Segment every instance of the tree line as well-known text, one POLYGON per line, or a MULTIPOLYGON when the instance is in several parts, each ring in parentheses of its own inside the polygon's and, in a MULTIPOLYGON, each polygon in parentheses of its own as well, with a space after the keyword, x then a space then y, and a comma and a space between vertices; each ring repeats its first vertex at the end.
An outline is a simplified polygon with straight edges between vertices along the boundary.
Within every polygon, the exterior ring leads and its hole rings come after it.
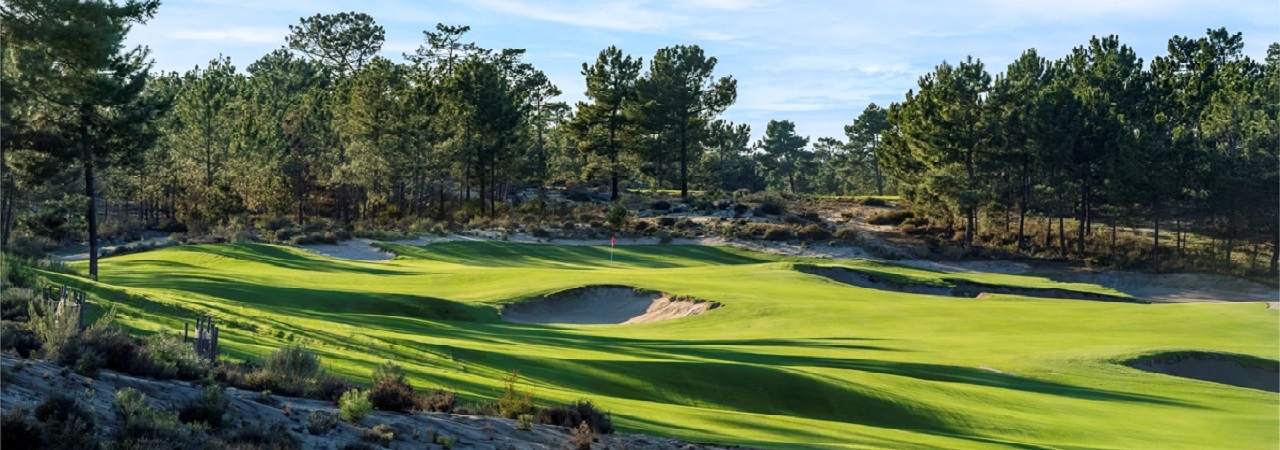
POLYGON ((1213 29, 1202 38, 1171 38, 1168 52, 1147 65, 1115 37, 1097 38, 1052 62, 1029 50, 994 78, 977 59, 941 64, 919 80, 919 88, 886 109, 872 103, 846 128, 844 138, 799 136, 792 121, 772 120, 755 143, 749 126, 719 119, 738 97, 735 78, 716 74, 717 59, 693 44, 660 48, 648 61, 610 46, 582 66, 586 99, 574 105, 555 100, 562 92, 517 49, 487 49, 467 40, 468 27, 441 24, 423 32, 423 44, 397 61, 380 56, 386 32, 368 15, 354 12, 304 17, 291 27, 283 45, 240 70, 225 56, 183 73, 152 72, 147 47, 123 48, 130 27, 154 17, 159 1, 99 2, 16 0, 0 5, 3 32, 0 243, 18 234, 64 240, 86 237, 95 256, 99 217, 201 232, 247 216, 288 217, 298 224, 321 220, 381 227, 419 218, 466 221, 473 216, 499 214, 520 188, 595 186, 617 201, 626 187, 672 188, 687 198, 694 191, 778 190, 804 194, 901 194, 917 213, 949 228, 958 225, 971 247, 983 221, 1004 216, 1003 224, 1017 223, 1017 248, 1051 243, 1023 233, 1029 220, 1057 221, 1060 252, 1085 254, 1084 238, 1100 228, 1148 224, 1156 230, 1173 225, 1175 251, 1183 251, 1185 229, 1221 236, 1227 246, 1277 242, 1277 105, 1279 49, 1273 44, 1264 63, 1243 56, 1243 36, 1213 29), (1067 220, 1074 227, 1074 248, 1067 248, 1067 220))
MULTIPOLYGON (((1168 52, 1147 64, 1115 36, 1098 37, 1053 61, 1029 49, 994 78, 980 60, 969 58, 954 64, 944 62, 919 79, 918 87, 888 109, 889 126, 882 134, 883 144, 876 152, 886 174, 899 181, 901 192, 917 213, 963 230, 963 244, 973 246, 982 218, 1005 217, 1004 226, 1015 223, 1018 252, 1030 246, 1057 247, 1062 255, 1086 256, 1086 242, 1093 233, 1109 232, 1113 251, 1118 226, 1150 228, 1155 240, 1150 262, 1158 270, 1162 252, 1184 253, 1190 228, 1220 241, 1228 264, 1234 247, 1252 244, 1255 258, 1261 243, 1276 247, 1280 220, 1280 44, 1271 44, 1264 62, 1243 55, 1243 35, 1213 28, 1200 38, 1174 36, 1168 43, 1168 52), (1042 237, 1023 232, 1033 217, 1045 221, 1048 233, 1042 237), (1173 243, 1161 243, 1161 233, 1173 231, 1173 243), (1058 242, 1052 242, 1055 220, 1058 242)), ((1270 271, 1277 271, 1276 252, 1272 251, 1270 271)))

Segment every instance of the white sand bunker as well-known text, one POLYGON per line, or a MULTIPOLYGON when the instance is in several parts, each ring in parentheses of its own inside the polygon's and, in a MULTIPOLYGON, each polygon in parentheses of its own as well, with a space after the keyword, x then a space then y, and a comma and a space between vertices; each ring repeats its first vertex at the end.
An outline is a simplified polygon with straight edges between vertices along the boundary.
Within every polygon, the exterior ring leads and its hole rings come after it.
POLYGON ((551 294, 543 298, 525 301, 503 307, 500 312, 501 317, 507 322, 534 324, 625 324, 654 322, 696 315, 721 306, 718 302, 672 296, 666 293, 642 290, 623 286, 594 286, 567 290, 551 294))
POLYGON ((1263 390, 1271 392, 1280 392, 1280 364, 1274 361, 1247 357, 1237 357, 1227 354, 1204 352, 1172 352, 1125 361, 1125 365, 1139 370, 1241 387, 1263 390))

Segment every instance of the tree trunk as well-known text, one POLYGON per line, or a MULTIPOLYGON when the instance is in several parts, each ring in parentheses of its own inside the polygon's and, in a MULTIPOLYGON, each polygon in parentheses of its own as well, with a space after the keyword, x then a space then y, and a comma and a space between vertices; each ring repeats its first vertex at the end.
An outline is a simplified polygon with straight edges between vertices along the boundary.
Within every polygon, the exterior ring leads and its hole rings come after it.
POLYGON ((688 200, 688 168, 687 153, 688 149, 687 134, 687 130, 682 129, 681 136, 680 169, 681 187, 680 187, 682 199, 688 200))
POLYGON ((1156 273, 1160 273, 1160 260, 1159 256, 1160 236, 1160 216, 1158 208, 1158 205, 1153 205, 1153 211, 1155 216, 1154 225, 1154 234, 1153 257, 1152 255, 1154 270, 1156 273))
POLYGON ((1049 251, 1052 247, 1053 226, 1053 222, 1052 217, 1046 217, 1046 231, 1044 243, 1043 248, 1044 246, 1045 251, 1049 251))
POLYGON ((95 167, 94 154, 90 141, 88 126, 91 113, 91 106, 87 104, 82 104, 80 114, 79 133, 84 169, 85 194, 88 198, 86 216, 89 250, 89 278, 98 281, 98 244, 95 178, 94 171, 95 167))
POLYGON ((876 181, 877 195, 882 196, 884 195, 883 188, 883 183, 881 171, 878 162, 878 155, 876 152, 878 149, 878 142, 879 140, 873 137, 872 163, 876 181))
POLYGON ((1065 259, 1068 253, 1065 230, 1065 219, 1062 215, 1058 218, 1059 222, 1059 238, 1060 256, 1065 259))
POLYGON ((1023 201, 1019 206, 1017 243, 1017 251, 1020 255, 1024 249, 1025 221, 1026 217, 1026 205, 1023 201))

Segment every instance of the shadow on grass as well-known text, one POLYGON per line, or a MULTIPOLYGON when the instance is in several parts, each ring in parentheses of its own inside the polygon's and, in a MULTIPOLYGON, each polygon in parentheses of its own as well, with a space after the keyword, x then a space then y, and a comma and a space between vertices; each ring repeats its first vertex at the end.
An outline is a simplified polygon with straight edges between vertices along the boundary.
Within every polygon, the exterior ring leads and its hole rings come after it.
POLYGON ((406 275, 406 272, 395 271, 370 267, 360 264, 291 252, 286 247, 261 244, 213 244, 177 247, 173 250, 208 254, 232 259, 264 264, 285 269, 308 271, 354 273, 382 275, 406 275))
POLYGON ((669 268, 714 265, 732 265, 761 263, 773 261, 715 247, 699 246, 670 246, 652 245, 615 247, 611 259, 609 246, 566 246, 476 241, 438 243, 423 247, 416 247, 404 245, 384 245, 404 257, 482 267, 530 267, 575 270, 587 270, 603 268, 669 268))

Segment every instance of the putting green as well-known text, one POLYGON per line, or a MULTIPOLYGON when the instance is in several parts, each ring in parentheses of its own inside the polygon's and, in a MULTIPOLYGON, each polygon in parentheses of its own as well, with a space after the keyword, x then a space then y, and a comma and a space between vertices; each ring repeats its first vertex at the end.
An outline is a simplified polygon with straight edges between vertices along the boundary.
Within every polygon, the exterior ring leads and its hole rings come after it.
MULTIPOLYGON (((793 270, 794 263, 832 264, 715 247, 683 246, 620 246, 610 264, 608 248, 470 242, 411 247, 386 244, 401 256, 384 262, 337 261, 288 247, 264 245, 208 245, 176 247, 102 260, 101 283, 50 275, 92 290, 98 303, 116 303, 122 323, 140 330, 176 330, 195 313, 211 314, 220 323, 223 353, 234 358, 256 357, 282 345, 301 342, 318 350, 334 372, 364 380, 374 364, 390 358, 404 365, 418 388, 445 386, 474 399, 494 397, 502 372, 519 369, 543 404, 589 398, 610 410, 620 430, 766 448, 959 448, 1001 446, 1029 448, 1273 448, 1280 439, 1280 398, 1274 393, 1138 371, 1117 363, 1131 356, 1166 350, 1198 350, 1237 353, 1280 360, 1279 312, 1260 304, 1138 304, 993 296, 986 299, 957 299, 857 288, 793 270), (645 324, 554 326, 505 323, 495 314, 497 304, 587 285, 627 285, 720 302, 724 306, 696 316, 645 324)), ((1103 288, 1014 275, 948 274, 864 261, 837 263, 881 276, 942 285, 957 279, 998 285, 1069 289, 1114 294, 1103 288)))

